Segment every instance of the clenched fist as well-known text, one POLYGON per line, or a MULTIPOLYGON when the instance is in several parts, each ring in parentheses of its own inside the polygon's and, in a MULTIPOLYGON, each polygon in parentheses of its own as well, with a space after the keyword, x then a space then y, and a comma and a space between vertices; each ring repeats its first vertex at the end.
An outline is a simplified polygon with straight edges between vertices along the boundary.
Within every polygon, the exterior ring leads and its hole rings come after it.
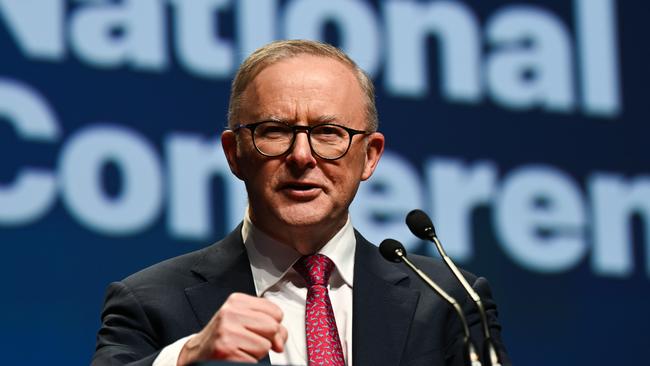
POLYGON ((282 352, 287 338, 287 330, 281 323, 283 315, 282 311, 279 307, 268 300, 240 293, 233 293, 215 314, 207 325, 195 336, 186 342, 179 356, 178 365, 183 366, 197 361, 214 359, 254 363, 268 354, 269 350, 282 352))

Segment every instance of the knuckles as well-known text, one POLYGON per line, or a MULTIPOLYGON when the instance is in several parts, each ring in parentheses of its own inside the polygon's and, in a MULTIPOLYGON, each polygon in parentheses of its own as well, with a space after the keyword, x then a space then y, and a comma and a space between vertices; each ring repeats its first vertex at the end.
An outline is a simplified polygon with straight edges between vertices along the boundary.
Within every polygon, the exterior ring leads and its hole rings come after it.
MULTIPOLYGON (((242 352, 258 359, 266 355, 273 346, 273 343, 263 335, 253 343, 242 349, 242 340, 250 337, 249 331, 245 326, 242 320, 246 315, 249 308, 250 296, 243 294, 233 293, 227 299, 221 307, 214 315, 210 322, 203 330, 203 346, 207 348, 212 357, 217 359, 240 360, 247 360, 242 354, 242 352)), ((268 329, 271 336, 282 331, 283 326, 279 323, 268 323, 268 329)))
POLYGON ((223 359, 233 355, 237 352, 238 348, 237 344, 231 340, 228 336, 223 336, 216 339, 213 343, 213 355, 218 359, 223 359))

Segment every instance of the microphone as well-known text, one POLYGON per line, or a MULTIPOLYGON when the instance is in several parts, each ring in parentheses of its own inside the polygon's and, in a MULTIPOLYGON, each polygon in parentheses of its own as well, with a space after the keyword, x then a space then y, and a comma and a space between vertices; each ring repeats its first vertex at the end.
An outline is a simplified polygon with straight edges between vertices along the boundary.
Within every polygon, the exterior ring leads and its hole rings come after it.
POLYGON ((463 329, 465 335, 463 339, 464 349, 464 357, 465 365, 477 366, 481 365, 476 348, 472 342, 470 337, 470 333, 467 321, 458 302, 440 287, 429 277, 412 263, 407 257, 406 251, 403 245, 399 242, 393 239, 385 239, 379 246, 379 251, 386 260, 398 263, 403 262, 432 289, 442 298, 454 308, 461 321, 463 329))
POLYGON ((416 208, 407 214, 406 223, 411 232, 420 239, 432 241, 445 264, 461 284, 464 289, 475 304, 479 312, 483 330, 484 338, 484 360, 489 362, 488 366, 500 366, 501 364, 491 337, 484 306, 480 297, 467 281, 458 268, 446 253, 437 237, 432 221, 426 213, 416 208))

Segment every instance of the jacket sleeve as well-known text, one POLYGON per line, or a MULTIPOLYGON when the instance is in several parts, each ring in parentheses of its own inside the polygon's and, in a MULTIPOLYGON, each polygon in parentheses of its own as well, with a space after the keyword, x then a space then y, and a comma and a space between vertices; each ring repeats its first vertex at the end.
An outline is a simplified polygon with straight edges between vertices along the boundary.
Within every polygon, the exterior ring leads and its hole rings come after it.
POLYGON ((97 336, 96 350, 92 362, 92 366, 113 366, 122 365, 137 366, 152 365, 161 348, 155 336, 150 322, 140 303, 133 292, 122 282, 114 282, 107 288, 102 315, 102 324, 97 336))

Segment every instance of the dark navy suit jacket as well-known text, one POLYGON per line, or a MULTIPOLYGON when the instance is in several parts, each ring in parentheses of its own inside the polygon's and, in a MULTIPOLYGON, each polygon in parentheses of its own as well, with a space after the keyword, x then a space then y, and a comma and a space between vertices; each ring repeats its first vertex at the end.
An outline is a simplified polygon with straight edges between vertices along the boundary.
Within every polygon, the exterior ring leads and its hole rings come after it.
MULTIPOLYGON (((206 248, 159 263, 108 287, 102 316, 102 324, 97 336, 97 346, 92 362, 92 366, 115 365, 151 365, 162 348, 187 335, 198 332, 205 326, 231 293, 238 292, 256 295, 249 262, 242 240, 240 226, 221 241, 206 248)), ((462 327, 453 309, 401 264, 386 262, 375 247, 355 231, 357 243, 354 270, 353 303, 353 366, 371 366, 462 365, 462 327)), ((415 255, 408 257, 461 304, 470 324, 473 339, 480 348, 483 340, 479 316, 475 307, 446 267, 439 260, 415 255)), ((482 297, 487 312, 493 338, 505 365, 509 363, 501 342, 500 327, 496 318, 496 309, 486 280, 464 272, 469 282, 482 297)))

